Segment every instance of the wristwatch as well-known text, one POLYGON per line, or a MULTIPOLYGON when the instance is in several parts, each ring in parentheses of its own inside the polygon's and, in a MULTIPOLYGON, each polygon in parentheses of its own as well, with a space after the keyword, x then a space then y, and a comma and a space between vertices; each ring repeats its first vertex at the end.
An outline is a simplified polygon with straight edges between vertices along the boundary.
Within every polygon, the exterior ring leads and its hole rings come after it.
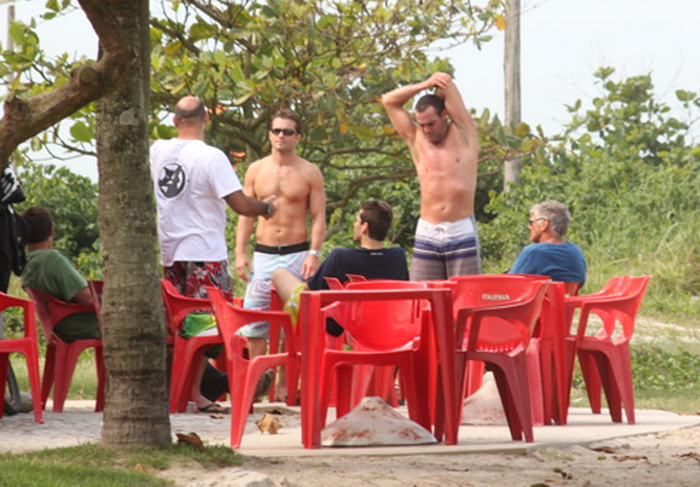
POLYGON ((309 254, 314 256, 318 258, 320 258, 322 254, 320 250, 309 250, 309 254))

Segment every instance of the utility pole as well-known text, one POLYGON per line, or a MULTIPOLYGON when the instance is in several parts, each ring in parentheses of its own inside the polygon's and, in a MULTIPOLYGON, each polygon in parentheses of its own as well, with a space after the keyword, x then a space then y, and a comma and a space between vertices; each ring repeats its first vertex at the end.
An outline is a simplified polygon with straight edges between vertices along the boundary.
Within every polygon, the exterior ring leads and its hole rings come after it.
POLYGON ((10 24, 14 21, 15 15, 15 9, 14 0, 0 0, 0 5, 5 3, 9 4, 7 8, 7 26, 6 49, 9 51, 13 50, 14 47, 12 38, 10 34, 10 24))
MULTIPOLYGON (((521 98, 520 75, 520 0, 508 0, 508 11, 506 20, 505 35, 504 64, 505 92, 505 126, 515 127, 521 123, 521 98)), ((519 184, 520 178, 521 161, 519 157, 505 160, 504 175, 504 192, 508 192, 510 188, 519 184)))

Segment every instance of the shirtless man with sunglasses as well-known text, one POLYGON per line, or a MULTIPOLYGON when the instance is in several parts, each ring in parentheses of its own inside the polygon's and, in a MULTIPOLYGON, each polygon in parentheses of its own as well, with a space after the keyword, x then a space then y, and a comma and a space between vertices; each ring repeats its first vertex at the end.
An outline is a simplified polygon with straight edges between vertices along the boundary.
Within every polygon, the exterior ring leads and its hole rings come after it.
MULTIPOLYGON (((302 125, 299 117, 292 110, 280 110, 274 115, 269 133, 272 154, 251 164, 246 172, 244 184, 244 194, 258 198, 275 197, 274 201, 277 211, 274 217, 267 219, 240 216, 238 221, 235 256, 237 273, 240 278, 248 282, 246 292, 244 307, 251 309, 269 309, 271 274, 276 268, 285 268, 303 280, 309 278, 318 268, 325 231, 325 207, 326 203, 323 177, 318 167, 297 155, 294 149, 301 138, 302 125), (246 249, 257 219, 255 236, 256 242, 252 265, 249 261, 246 249), (307 229, 307 219, 310 215, 311 227, 307 229)), ((266 353, 268 330, 268 323, 254 323, 243 328, 240 333, 247 338, 250 357, 266 353)))

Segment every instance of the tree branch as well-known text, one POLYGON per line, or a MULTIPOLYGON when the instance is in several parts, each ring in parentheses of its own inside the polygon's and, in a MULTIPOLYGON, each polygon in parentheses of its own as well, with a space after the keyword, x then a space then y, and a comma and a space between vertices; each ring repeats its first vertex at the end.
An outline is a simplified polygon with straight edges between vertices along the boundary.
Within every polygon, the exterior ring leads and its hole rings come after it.
POLYGON ((121 35, 121 28, 112 11, 120 3, 115 0, 78 0, 99 38, 101 55, 97 62, 83 65, 76 69, 67 83, 49 92, 22 99, 11 92, 4 104, 4 115, 0 122, 0 169, 4 168, 14 150, 23 142, 34 136, 75 112, 89 103, 113 91, 124 81, 136 59, 136 54, 128 49, 121 35))

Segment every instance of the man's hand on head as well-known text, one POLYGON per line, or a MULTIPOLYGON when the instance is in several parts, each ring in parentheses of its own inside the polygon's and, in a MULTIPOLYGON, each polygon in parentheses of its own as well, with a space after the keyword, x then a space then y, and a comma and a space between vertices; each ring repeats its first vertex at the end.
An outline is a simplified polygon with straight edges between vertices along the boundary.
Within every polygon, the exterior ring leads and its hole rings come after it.
POLYGON ((432 75, 429 79, 429 83, 436 88, 436 95, 439 90, 443 90, 450 86, 453 81, 451 76, 447 73, 437 72, 432 75))

